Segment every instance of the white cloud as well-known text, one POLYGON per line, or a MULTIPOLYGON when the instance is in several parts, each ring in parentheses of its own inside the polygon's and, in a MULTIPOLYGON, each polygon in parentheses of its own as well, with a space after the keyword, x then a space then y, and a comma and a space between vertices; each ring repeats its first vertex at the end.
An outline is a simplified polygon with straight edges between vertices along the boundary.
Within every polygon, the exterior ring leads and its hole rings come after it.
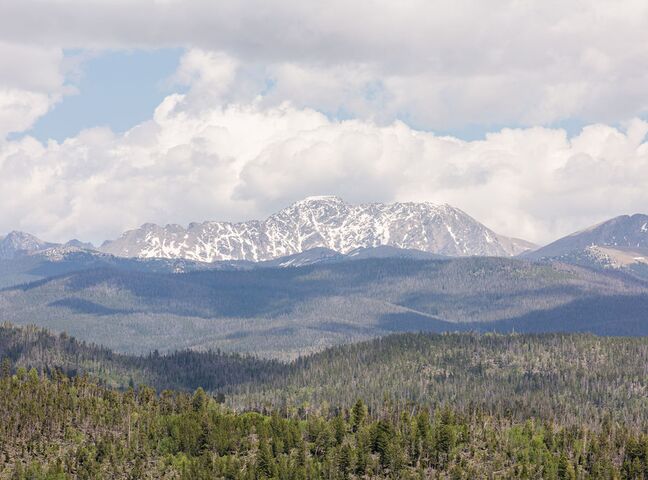
POLYGON ((55 101, 57 97, 53 97, 47 94, 16 89, 8 89, 0 87, 0 137, 12 132, 20 132, 30 127, 34 122, 38 118, 46 113, 55 101))
POLYGON ((648 2, 637 0, 618 2, 609 0, 521 2, 446 1, 334 0, 324 3, 281 0, 255 0, 207 2, 202 0, 172 1, 139 0, 123 1, 94 0, 90 9, 86 0, 0 2, 0 41, 16 44, 81 48, 126 48, 180 46, 222 52, 250 74, 244 78, 257 86, 269 78, 276 81, 264 97, 275 106, 288 99, 296 105, 387 124, 399 118, 421 128, 446 131, 470 125, 544 125, 575 118, 588 122, 614 123, 648 113, 648 2))
POLYGON ((36 120, 47 112, 61 97, 67 90, 64 86, 64 76, 62 72, 63 54, 61 50, 57 48, 38 47, 4 43, 0 41, 0 138, 11 132, 21 132, 31 127, 36 120))
POLYGON ((56 241, 76 237, 98 241, 148 221, 185 223, 207 219, 245 219, 261 217, 307 194, 334 193, 352 201, 428 200, 456 204, 497 231, 542 242, 618 214, 645 211, 648 204, 648 125, 640 120, 623 121, 648 114, 648 4, 644 1, 612 2, 608 0, 527 2, 431 1, 392 2, 386 0, 334 1, 319 4, 273 0, 231 2, 122 0, 65 1, 26 0, 0 3, 0 203, 0 232, 20 228, 56 241), (188 93, 167 96, 150 120, 121 135, 106 129, 88 129, 62 143, 40 143, 30 138, 7 141, 6 133, 26 130, 67 92, 65 48, 155 48, 176 46, 189 47, 173 80, 188 87, 188 93), (470 142, 431 133, 476 125, 528 125, 492 133, 483 140, 470 142), (592 124, 571 139, 564 130, 535 127, 573 118, 592 124))
POLYGON ((239 220, 263 217, 299 198, 313 194, 336 194, 352 202, 407 200, 445 202, 460 207, 498 232, 543 242, 614 215, 644 210, 648 202, 648 123, 636 119, 621 129, 599 124, 587 127, 572 139, 563 130, 541 128, 507 129, 487 135, 483 141, 464 141, 414 129, 399 121, 385 125, 363 120, 334 121, 316 110, 286 104, 266 105, 262 96, 246 102, 236 101, 239 69, 224 56, 190 52, 179 70, 188 74, 192 87, 186 95, 172 94, 159 105, 152 119, 121 135, 106 129, 89 129, 62 143, 52 141, 44 145, 29 137, 0 144, 0 200, 5 212, 0 219, 0 231, 23 229, 56 241, 76 237, 97 241, 113 237, 144 222, 181 223, 211 219, 239 220), (206 77, 225 87, 207 102, 200 103, 201 93, 207 91, 206 77))

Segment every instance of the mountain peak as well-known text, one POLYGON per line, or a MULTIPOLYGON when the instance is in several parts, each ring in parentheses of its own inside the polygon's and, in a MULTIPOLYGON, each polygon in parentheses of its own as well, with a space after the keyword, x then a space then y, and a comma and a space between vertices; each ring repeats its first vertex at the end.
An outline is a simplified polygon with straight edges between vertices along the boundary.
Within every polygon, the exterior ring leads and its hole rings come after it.
POLYGON ((313 196, 306 196, 303 200, 296 202, 299 203, 320 202, 325 201, 330 201, 338 203, 340 202, 343 203, 345 202, 339 197, 334 195, 315 195, 313 196))
POLYGON ((419 203, 375 203, 352 205, 333 195, 308 196, 265 219, 238 223, 216 222, 193 223, 186 229, 176 225, 164 227, 148 224, 128 232, 115 241, 104 243, 100 250, 117 256, 148 258, 181 258, 205 262, 238 260, 263 261, 300 253, 311 249, 322 248, 345 254, 357 249, 387 246, 450 256, 484 255, 489 256, 512 256, 529 248, 520 243, 498 235, 462 211, 449 205, 438 205, 427 202, 419 203))
POLYGON ((37 237, 28 233, 14 230, 9 233, 3 238, 0 239, 0 259, 12 259, 16 257, 36 251, 45 249, 56 245, 41 240, 37 237))
POLYGON ((648 249, 648 215, 642 214, 635 214, 631 215, 621 215, 571 234, 525 256, 534 259, 559 257, 567 255, 572 255, 576 252, 581 252, 592 246, 626 249, 648 249))
POLYGON ((347 205, 345 201, 339 197, 334 195, 317 195, 315 196, 308 196, 302 199, 295 202, 288 208, 305 206, 316 205, 328 204, 341 205, 347 205))

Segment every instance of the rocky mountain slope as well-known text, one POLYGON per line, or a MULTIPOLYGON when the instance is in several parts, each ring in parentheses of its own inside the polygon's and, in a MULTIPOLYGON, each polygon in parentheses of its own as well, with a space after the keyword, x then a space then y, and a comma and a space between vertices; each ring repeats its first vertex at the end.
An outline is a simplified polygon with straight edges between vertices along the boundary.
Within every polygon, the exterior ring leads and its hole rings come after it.
POLYGON ((535 251, 524 253, 522 257, 533 260, 553 260, 600 269, 622 270, 644 278, 648 278, 648 215, 637 214, 620 216, 569 235, 535 251))
POLYGON ((45 249, 55 246, 55 244, 43 241, 33 235, 23 232, 13 231, 4 237, 0 237, 0 259, 12 259, 18 256, 45 249))
POLYGON ((263 261, 294 254, 315 248, 326 248, 341 253, 348 253, 359 248, 389 246, 451 256, 512 256, 530 249, 532 245, 527 242, 498 235, 460 210, 451 206, 426 203, 407 203, 350 205, 336 197, 307 197, 262 221, 251 221, 238 223, 220 222, 192 223, 186 229, 178 225, 159 226, 154 224, 146 224, 137 229, 126 232, 119 239, 104 243, 100 250, 117 256, 130 257, 184 258, 197 261, 240 260, 263 261))
POLYGON ((608 247, 614 249, 628 248, 633 249, 648 249, 648 215, 640 214, 631 215, 625 215, 617 217, 559 239, 537 250, 523 255, 527 258, 534 259, 557 257, 577 251, 581 251, 591 246, 608 247))

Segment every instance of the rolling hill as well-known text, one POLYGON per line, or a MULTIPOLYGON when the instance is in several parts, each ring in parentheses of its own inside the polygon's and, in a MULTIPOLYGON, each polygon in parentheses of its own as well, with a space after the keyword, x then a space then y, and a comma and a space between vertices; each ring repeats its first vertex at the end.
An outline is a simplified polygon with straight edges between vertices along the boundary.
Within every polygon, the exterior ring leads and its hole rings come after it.
POLYGON ((599 272, 578 266, 559 264, 538 264, 516 259, 471 257, 465 258, 422 260, 403 258, 373 258, 333 263, 320 263, 294 268, 258 268, 243 270, 209 270, 175 274, 107 268, 93 269, 70 273, 0 291, 0 317, 17 324, 36 324, 57 331, 66 331, 83 340, 99 343, 122 352, 168 351, 187 348, 201 350, 213 348, 286 358, 321 350, 328 346, 373 338, 395 332, 418 331, 490 330, 505 331, 586 331, 610 334, 648 334, 648 323, 644 318, 648 284, 618 272, 599 272))

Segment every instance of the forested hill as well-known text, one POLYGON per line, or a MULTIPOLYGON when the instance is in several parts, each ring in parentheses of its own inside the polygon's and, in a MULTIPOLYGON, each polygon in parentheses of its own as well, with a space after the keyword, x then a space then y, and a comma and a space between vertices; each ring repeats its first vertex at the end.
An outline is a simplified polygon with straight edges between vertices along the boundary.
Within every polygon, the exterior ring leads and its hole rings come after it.
POLYGON ((538 479, 549 480, 604 479, 643 479, 648 471, 648 436, 626 425, 608 421, 595 430, 584 424, 570 426, 534 419, 524 422, 515 421, 505 409, 492 414, 476 409, 463 413, 449 407, 434 409, 413 405, 401 412, 388 407, 369 413, 361 399, 336 413, 295 415, 285 411, 235 413, 211 399, 200 388, 192 395, 165 390, 159 397, 148 387, 116 391, 102 387, 83 377, 69 379, 58 374, 50 378, 20 369, 14 376, 0 371, 0 478, 16 480, 127 479, 199 480, 216 479, 248 480, 441 479, 538 479))
POLYGON ((126 353, 147 353, 156 349, 165 352, 186 349, 246 352, 274 358, 290 359, 334 345, 362 341, 396 332, 478 330, 534 332, 540 330, 590 332, 599 334, 632 335, 648 334, 648 323, 644 321, 648 305, 648 283, 618 272, 599 272, 580 267, 560 264, 540 265, 514 259, 472 258, 424 260, 394 258, 378 258, 292 268, 264 268, 247 271, 206 271, 183 274, 172 274, 106 269, 85 270, 0 291, 0 318, 16 324, 33 323, 126 353))
POLYGON ((364 399, 371 411, 381 411, 386 401, 399 411, 411 404, 430 406, 448 405, 465 412, 477 408, 490 412, 505 411, 520 421, 531 418, 553 419, 565 424, 586 423, 594 428, 600 426, 607 416, 648 431, 648 338, 601 337, 573 334, 515 335, 484 334, 399 334, 358 344, 335 347, 288 364, 223 353, 180 352, 169 355, 127 356, 78 342, 65 336, 54 336, 35 328, 17 328, 6 325, 0 329, 0 357, 10 358, 13 366, 49 371, 57 367, 69 372, 85 372, 115 386, 125 388, 130 384, 146 383, 159 389, 170 388, 192 390, 201 386, 238 410, 276 408, 294 411, 321 412, 352 403, 358 398, 364 399))
POLYGON ((492 412, 504 411, 521 420, 536 417, 558 421, 565 424, 580 423, 600 425, 608 414, 620 422, 629 422, 648 431, 648 338, 601 337, 575 334, 504 335, 494 334, 435 334, 421 333, 394 335, 363 343, 333 347, 323 352, 296 360, 289 374, 274 380, 272 385, 262 385, 229 400, 236 407, 259 408, 265 405, 319 406, 348 404, 356 398, 363 398, 372 409, 380 410, 386 402, 406 408, 407 404, 450 405, 464 412, 477 408, 492 412))
POLYGON ((12 368, 35 368, 43 372, 60 370, 69 375, 87 374, 110 386, 124 388, 130 385, 147 384, 160 390, 168 388, 186 390, 193 390, 200 386, 211 391, 228 392, 238 384, 263 382, 270 378, 279 377, 288 369, 287 365, 271 360, 262 360, 232 353, 180 351, 161 356, 155 352, 144 356, 132 356, 115 353, 103 347, 79 341, 65 334, 55 335, 36 326, 17 327, 4 322, 0 327, 0 359, 8 360, 12 368))
MULTIPOLYGON (((232 410, 218 395, 209 395, 199 388, 194 392, 156 391, 145 386, 113 390, 84 375, 68 378, 49 364, 62 360, 72 366, 93 361, 95 374, 122 368, 127 372, 147 365, 148 359, 113 356, 107 351, 39 331, 2 328, 1 356, 17 359, 19 365, 42 362, 51 374, 3 362, 0 372, 0 479, 25 480, 117 479, 170 479, 187 480, 220 478, 248 480, 391 479, 593 479, 645 479, 648 471, 647 385, 648 343, 645 339, 603 338, 579 335, 503 336, 404 334, 357 345, 334 348, 292 363, 288 371, 262 370, 264 376, 236 386, 240 393, 224 398, 231 405, 248 403, 248 408, 232 410)), ((253 362, 233 361, 234 357, 197 354, 185 367, 167 370, 177 384, 192 383, 190 368, 229 369, 230 381, 239 382, 253 362), (231 361, 226 365, 209 364, 216 358, 231 361)), ((155 358, 155 364, 181 366, 180 356, 155 358)), ((162 379, 166 369, 155 371, 162 379)))

